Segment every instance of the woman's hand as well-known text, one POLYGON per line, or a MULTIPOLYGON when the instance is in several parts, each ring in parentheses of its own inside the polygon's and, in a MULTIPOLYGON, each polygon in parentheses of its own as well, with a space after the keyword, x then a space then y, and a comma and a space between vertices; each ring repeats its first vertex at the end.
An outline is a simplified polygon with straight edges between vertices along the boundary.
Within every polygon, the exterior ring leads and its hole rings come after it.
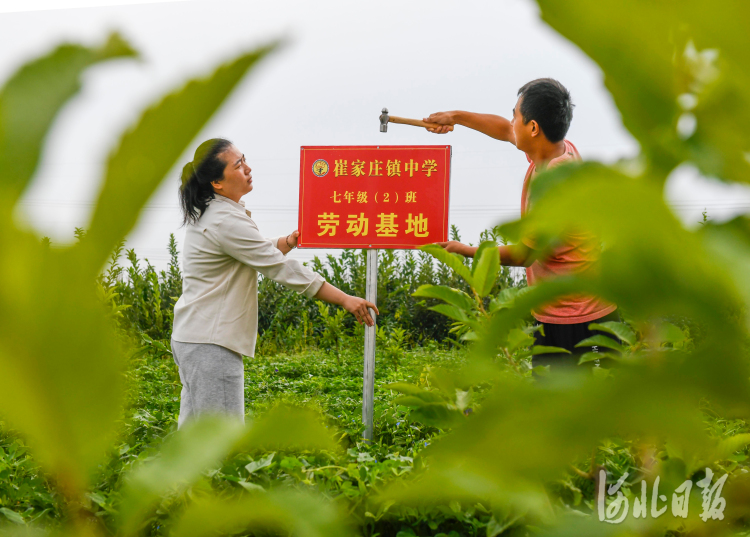
POLYGON ((374 322, 367 308, 372 308, 376 314, 380 314, 376 306, 370 302, 358 297, 348 295, 343 301, 341 305, 346 310, 354 315, 360 325, 364 322, 368 326, 373 326, 374 322))
POLYGON ((314 297, 314 298, 338 305, 352 313, 360 324, 364 323, 368 326, 374 326, 374 321, 367 308, 372 308, 376 314, 380 314, 375 304, 358 297, 349 295, 327 282, 325 282, 314 297))
POLYGON ((289 236, 279 238, 276 246, 280 250, 285 254, 289 252, 293 249, 297 247, 299 235, 299 231, 295 229, 295 231, 288 235, 289 236))
POLYGON ((288 246, 292 248, 296 248, 298 243, 299 234, 300 234, 298 230, 295 230, 290 234, 286 237, 286 241, 287 245, 288 246))

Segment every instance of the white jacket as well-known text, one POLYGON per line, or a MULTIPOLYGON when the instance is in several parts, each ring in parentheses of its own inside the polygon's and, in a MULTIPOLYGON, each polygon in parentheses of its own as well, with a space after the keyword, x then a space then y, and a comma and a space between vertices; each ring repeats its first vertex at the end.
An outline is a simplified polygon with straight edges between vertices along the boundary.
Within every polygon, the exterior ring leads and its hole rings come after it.
POLYGON ((188 224, 183 249, 183 292, 174 309, 173 340, 186 343, 207 343, 219 345, 247 356, 254 356, 257 333, 258 307, 258 271, 265 276, 309 297, 313 297, 326 280, 295 260, 285 257, 276 246, 276 241, 264 238, 242 202, 238 203, 218 194, 196 223, 188 224))

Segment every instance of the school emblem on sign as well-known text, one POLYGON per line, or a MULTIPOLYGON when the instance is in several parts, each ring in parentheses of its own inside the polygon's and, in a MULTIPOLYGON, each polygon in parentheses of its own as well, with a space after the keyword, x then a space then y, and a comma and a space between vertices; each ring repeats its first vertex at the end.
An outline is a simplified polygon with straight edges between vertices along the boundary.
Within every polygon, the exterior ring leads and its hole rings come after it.
POLYGON ((323 177, 328 174, 329 169, 329 165, 327 161, 323 159, 317 159, 313 164, 312 169, 315 176, 319 177, 323 177))

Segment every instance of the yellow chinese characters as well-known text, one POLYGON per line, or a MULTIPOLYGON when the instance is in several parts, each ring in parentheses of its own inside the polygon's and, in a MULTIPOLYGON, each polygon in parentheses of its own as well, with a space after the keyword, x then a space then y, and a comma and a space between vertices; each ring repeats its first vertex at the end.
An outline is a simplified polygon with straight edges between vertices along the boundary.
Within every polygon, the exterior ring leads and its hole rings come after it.
POLYGON ((406 191, 405 203, 416 203, 417 199, 416 198, 417 192, 415 191, 408 191, 407 193, 406 191))
POLYGON ((382 213, 377 216, 381 221, 376 226, 376 235, 379 237, 397 237, 398 226, 395 222, 397 215, 393 213, 388 214, 382 213))
POLYGON ((364 236, 368 235, 368 227, 369 219, 364 216, 364 213, 360 213, 360 215, 348 215, 347 225, 348 225, 346 232, 351 233, 355 236, 364 236))
POLYGON ((375 160, 370 162, 369 172, 369 176, 382 176, 381 165, 382 165, 382 161, 375 160))
POLYGON ((348 174, 348 165, 347 160, 335 160, 334 177, 349 175, 348 174))
POLYGON ((437 171, 437 167, 438 167, 436 162, 433 158, 432 160, 425 160, 422 166, 422 171, 425 172, 427 177, 431 177, 431 175, 433 171, 437 171))
POLYGON ((413 161, 413 159, 410 159, 408 163, 405 164, 405 172, 408 172, 410 177, 413 177, 414 172, 419 171, 419 165, 418 163, 413 161))
POLYGON ((367 192, 358 191, 357 196, 357 203, 367 203, 368 201, 367 196, 367 192))
POLYGON ((359 177, 365 174, 364 170, 365 162, 360 160, 356 160, 352 162, 352 167, 351 176, 359 177))
POLYGON ((366 161, 358 159, 351 162, 351 167, 347 159, 338 159, 334 160, 334 177, 344 177, 348 176, 359 177, 366 176, 379 177, 385 174, 389 177, 401 177, 402 163, 404 166, 403 170, 411 177, 421 172, 427 177, 431 177, 433 173, 438 173, 438 164, 436 159, 424 159, 421 164, 412 158, 407 162, 403 162, 398 159, 389 159, 385 162, 377 159, 366 161))
POLYGON ((325 213, 318 215, 318 225, 321 230, 318 234, 318 236, 326 235, 327 234, 332 237, 336 235, 336 231, 339 224, 339 215, 331 213, 325 213))
POLYGON ((391 177, 396 176, 400 176, 401 173, 400 168, 401 162, 398 160, 388 160, 386 167, 387 176, 391 177))
POLYGON ((422 213, 415 217, 413 217, 411 213, 409 213, 406 221, 407 225, 406 234, 413 233, 415 237, 425 237, 429 236, 428 225, 428 219, 424 217, 422 213))

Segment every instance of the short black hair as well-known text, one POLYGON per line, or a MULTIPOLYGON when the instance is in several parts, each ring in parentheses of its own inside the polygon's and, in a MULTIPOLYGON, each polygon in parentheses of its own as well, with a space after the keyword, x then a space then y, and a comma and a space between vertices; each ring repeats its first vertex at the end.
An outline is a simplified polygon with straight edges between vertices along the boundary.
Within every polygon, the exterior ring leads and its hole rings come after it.
POLYGON ((563 140, 568 131, 572 118, 574 106, 569 92, 559 81, 549 78, 540 78, 527 83, 518 90, 518 96, 523 97, 520 108, 520 112, 526 125, 530 120, 535 120, 548 140, 554 143, 563 140))

